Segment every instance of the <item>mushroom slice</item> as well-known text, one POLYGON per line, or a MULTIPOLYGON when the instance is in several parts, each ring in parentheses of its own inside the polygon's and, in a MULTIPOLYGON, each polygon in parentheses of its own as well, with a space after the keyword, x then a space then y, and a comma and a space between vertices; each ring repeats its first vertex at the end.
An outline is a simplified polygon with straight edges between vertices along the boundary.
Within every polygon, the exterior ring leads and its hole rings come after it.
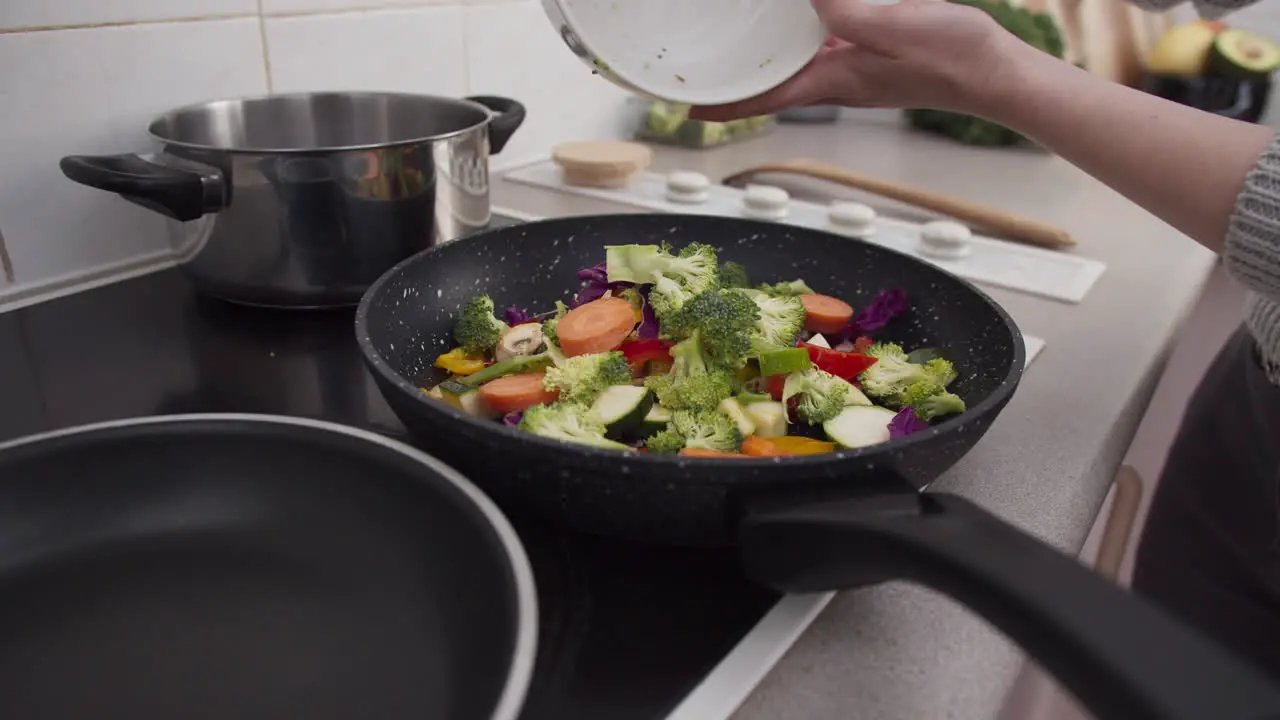
POLYGON ((510 328, 500 339, 495 351, 495 357, 497 361, 504 361, 515 357, 533 355, 545 348, 545 342, 540 323, 527 323, 510 328))

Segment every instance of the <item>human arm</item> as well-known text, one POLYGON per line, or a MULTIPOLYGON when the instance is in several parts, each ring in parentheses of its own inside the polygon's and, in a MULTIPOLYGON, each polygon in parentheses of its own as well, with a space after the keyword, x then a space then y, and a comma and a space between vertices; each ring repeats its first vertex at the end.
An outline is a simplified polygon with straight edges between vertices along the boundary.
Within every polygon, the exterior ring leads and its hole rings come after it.
MULTIPOLYGON (((808 68, 784 85, 760 97, 725 107, 696 109, 695 117, 724 119, 813 103, 834 103, 859 107, 928 107, 976 115, 1009 126, 1050 149, 1212 250, 1222 252, 1245 177, 1256 166, 1274 131, 1185 107, 1102 79, 1029 46, 1001 28, 979 9, 928 0, 908 0, 892 5, 873 5, 854 0, 814 0, 814 5, 834 37, 808 68)), ((1271 247, 1271 259, 1280 266, 1280 247, 1271 247)))
POLYGON ((1010 47, 1002 51, 1004 69, 986 89, 975 90, 974 113, 1018 131, 1052 151, 1215 252, 1223 252, 1232 217, 1245 180, 1274 136, 1274 130, 1190 108, 1110 82, 1037 50, 1010 36, 1001 40, 1010 47))
POLYGON ((988 90, 980 90, 975 106, 984 117, 1011 128, 1037 142, 1215 252, 1222 252, 1243 182, 1274 135, 1275 130, 1197 110, 1110 82, 1010 38, 1003 38, 1010 46, 1004 53, 1006 68, 988 90))

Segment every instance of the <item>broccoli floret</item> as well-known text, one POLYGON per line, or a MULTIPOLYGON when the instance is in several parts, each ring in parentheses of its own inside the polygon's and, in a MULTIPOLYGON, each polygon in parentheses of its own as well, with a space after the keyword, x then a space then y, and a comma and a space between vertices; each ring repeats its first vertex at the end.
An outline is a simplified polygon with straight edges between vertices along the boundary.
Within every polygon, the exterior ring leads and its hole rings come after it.
POLYGON ((761 318, 760 307, 746 294, 731 290, 717 290, 701 294, 689 300, 681 311, 664 323, 663 330, 668 336, 682 340, 697 339, 703 353, 710 362, 732 369, 743 367, 751 348, 751 335, 761 318))
POLYGON ((638 289, 634 287, 629 287, 619 291, 615 291, 614 295, 629 302, 635 310, 639 311, 643 309, 644 301, 638 289))
POLYGON ((794 347, 805 322, 805 310, 803 304, 798 297, 786 296, 773 296, 763 293, 747 291, 745 294, 752 299, 759 311, 760 316, 754 328, 749 334, 750 351, 753 356, 772 350, 794 347))
POLYGON ((672 424, 676 432, 684 438, 684 447, 725 452, 736 452, 740 450, 743 438, 737 424, 721 411, 701 410, 699 411, 678 411, 673 413, 672 424))
POLYGON ((934 380, 926 380, 914 384, 908 388, 903 398, 904 404, 910 406, 921 420, 928 422, 946 415, 963 413, 966 409, 964 401, 958 396, 946 390, 943 385, 934 380))
POLYGON ((676 344, 669 350, 673 360, 672 368, 667 374, 651 376, 646 380, 646 386, 653 390, 660 404, 669 409, 711 409, 733 393, 733 377, 726 371, 708 364, 699 338, 695 337, 676 344))
POLYGON ((916 383, 927 382, 935 384, 943 388, 955 379, 956 373, 952 364, 944 359, 936 358, 925 364, 911 363, 907 355, 899 345, 891 343, 875 343, 863 353, 876 358, 877 362, 861 374, 859 378, 863 391, 869 396, 893 408, 901 408, 908 403, 908 392, 916 383))
POLYGON ((951 384, 959 375, 951 362, 942 358, 934 358, 925 363, 926 371, 944 388, 951 384))
POLYGON ((465 305, 457 317, 453 331, 455 341, 470 354, 479 355, 490 353, 498 343, 502 335, 509 329, 509 325, 495 317, 495 304, 488 295, 481 295, 474 298, 465 305))
POLYGON ((719 286, 722 288, 750 288, 749 276, 744 266, 738 263, 731 261, 721 264, 719 272, 719 286))
POLYGON ((646 380, 646 386, 654 392, 660 405, 669 409, 708 409, 716 407, 722 400, 732 395, 734 390, 731 376, 722 371, 714 371, 710 374, 679 378, 671 374, 652 376, 646 380))
POLYGON ((548 368, 543 381, 546 390, 559 391, 561 401, 575 403, 590 403, 602 392, 609 387, 629 383, 632 378, 631 370, 622 352, 614 352, 590 354, 567 358, 561 365, 548 368))
POLYGON ((517 428, 538 436, 573 443, 608 449, 629 450, 627 445, 609 440, 605 436, 606 429, 604 425, 590 420, 587 416, 588 406, 577 404, 560 402, 550 405, 534 406, 525 411, 517 428))
POLYGON ((563 302, 558 300, 556 303, 556 311, 554 315, 543 323, 542 328, 544 339, 550 343, 558 346, 558 337, 557 332, 558 323, 569 310, 568 306, 563 302))
POLYGON ((808 286, 803 280, 798 279, 788 282, 782 282, 774 284, 763 284, 758 286, 758 290, 767 294, 777 296, 797 296, 807 294, 813 294, 815 291, 808 286))
POLYGON ((663 329, 668 335, 680 340, 671 349, 673 364, 669 374, 649 377, 645 384, 655 392, 661 405, 670 409, 711 409, 734 392, 734 379, 731 370, 743 366, 750 346, 747 334, 754 326, 759 312, 754 302, 739 292, 714 290, 694 297, 663 329))
POLYGON ((700 243, 691 243, 674 256, 665 246, 651 245, 610 246, 606 248, 606 270, 609 282, 631 282, 638 285, 653 284, 649 298, 656 315, 661 322, 679 312, 688 300, 717 286, 720 277, 716 251, 710 246, 700 243))
POLYGON ((796 412, 799 417, 810 424, 821 424, 839 415, 846 406, 852 385, 842 379, 814 366, 806 370, 790 374, 785 381, 782 402, 787 406, 791 398, 797 397, 796 412))
POLYGON ((685 445, 685 438, 671 426, 649 437, 646 442, 646 446, 650 452, 662 454, 677 454, 685 445))

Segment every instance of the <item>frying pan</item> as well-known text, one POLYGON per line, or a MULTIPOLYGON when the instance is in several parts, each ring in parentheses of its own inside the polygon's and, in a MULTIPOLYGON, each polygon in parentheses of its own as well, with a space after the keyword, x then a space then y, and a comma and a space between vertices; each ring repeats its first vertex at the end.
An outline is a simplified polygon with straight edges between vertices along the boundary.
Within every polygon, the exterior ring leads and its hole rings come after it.
POLYGON ((619 215, 551 220, 498 229, 429 250, 398 265, 369 288, 356 314, 356 336, 381 392, 421 446, 467 474, 502 506, 521 508, 580 530, 677 545, 738 545, 744 567, 756 580, 788 593, 853 588, 896 578, 919 582, 955 597, 1007 633, 1101 718, 1125 720, 1231 720, 1280 718, 1280 693, 1257 672, 1139 598, 1131 597, 1074 561, 962 498, 920 491, 976 444, 1015 391, 1025 361, 1022 338, 1011 319, 992 299, 962 280, 905 255, 819 231, 729 218, 670 215, 619 215), (558 443, 468 416, 425 396, 419 388, 442 378, 431 366, 435 355, 450 348, 453 315, 462 304, 483 291, 499 304, 544 310, 577 290, 576 270, 603 261, 605 245, 670 241, 676 247, 695 240, 717 247, 723 259, 741 262, 758 282, 802 278, 819 291, 860 302, 891 286, 906 290, 912 308, 881 333, 907 347, 941 347, 960 371, 955 387, 970 409, 919 434, 874 447, 820 456, 776 459, 692 459, 610 451, 558 443))
POLYGON ((518 538, 494 504, 454 470, 412 448, 371 433, 309 420, 246 415, 192 415, 110 422, 0 444, 0 699, 5 719, 18 720, 180 718, 184 720, 383 719, 511 720, 518 715, 533 671, 537 617, 533 577, 518 538))

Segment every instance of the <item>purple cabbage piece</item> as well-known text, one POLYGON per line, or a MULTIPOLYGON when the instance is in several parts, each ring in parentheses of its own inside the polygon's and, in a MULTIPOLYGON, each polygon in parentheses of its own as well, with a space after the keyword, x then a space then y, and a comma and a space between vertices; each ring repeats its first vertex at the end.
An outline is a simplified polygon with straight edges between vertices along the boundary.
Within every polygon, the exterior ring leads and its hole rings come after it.
POLYGON ((660 327, 654 310, 649 300, 649 295, 652 285, 646 285, 641 287, 639 292, 642 299, 642 321, 637 330, 637 337, 641 339, 655 339, 659 337, 660 327))
POLYGON ((523 416, 523 412, 518 412, 514 413, 504 414, 503 421, 504 424, 511 427, 515 427, 519 425, 523 416))
POLYGON ((607 275, 607 267, 605 262, 579 270, 577 276, 584 281, 582 288, 570 304, 571 309, 600 298, 611 291, 634 287, 635 283, 627 282, 617 282, 609 283, 607 275))
POLYGON ((883 328, 895 317, 907 309, 907 294, 902 290, 897 288, 881 291, 870 305, 856 315, 849 324, 836 338, 832 338, 833 344, 849 341, 859 336, 868 335, 883 328))
POLYGON ((909 436, 926 429, 930 426, 919 418, 912 407, 907 407, 902 410, 889 422, 888 427, 890 434, 890 439, 894 440, 909 436))
POLYGON ((505 311, 505 321, 508 325, 513 327, 531 322, 532 317, 528 311, 513 305, 509 307, 505 311))

